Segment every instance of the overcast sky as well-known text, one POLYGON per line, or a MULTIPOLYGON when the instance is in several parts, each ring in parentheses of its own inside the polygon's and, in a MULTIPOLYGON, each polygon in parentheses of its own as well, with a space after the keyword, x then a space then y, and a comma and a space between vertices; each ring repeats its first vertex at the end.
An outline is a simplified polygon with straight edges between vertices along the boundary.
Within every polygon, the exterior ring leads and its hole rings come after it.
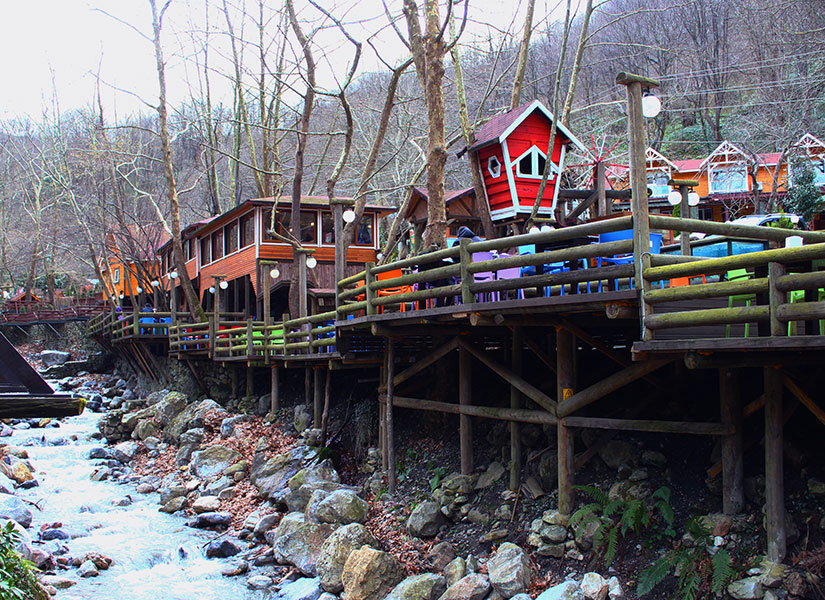
MULTIPOLYGON (((95 73, 100 71, 106 110, 121 116, 142 109, 138 96, 154 103, 157 96, 157 83, 152 45, 119 19, 146 33, 150 31, 150 10, 147 0, 2 0, 3 17, 0 21, 0 77, 0 120, 24 116, 37 120, 51 102, 53 79, 62 111, 93 104, 95 91, 95 73)), ((166 30, 165 48, 171 103, 180 102, 187 97, 186 71, 193 68, 186 45, 188 31, 201 26, 203 0, 173 0, 166 30)), ((522 21, 520 1, 470 0, 470 16, 476 21, 483 21, 505 30, 515 18, 515 30, 520 32, 522 21)), ((362 40, 368 29, 373 31, 386 22, 380 0, 338 0, 336 14, 342 14, 350 21, 365 18, 370 19, 360 33, 362 40)), ((405 52, 391 31, 385 29, 382 49, 393 59, 400 59, 405 52)), ((536 22, 556 8, 557 0, 537 0, 536 22)), ((366 49, 359 72, 378 68, 378 64, 371 52, 366 49)), ((480 25, 472 24, 464 41, 488 34, 480 25)), ((351 51, 343 45, 334 55, 344 63, 350 58, 351 51)), ((224 25, 221 16, 214 11, 212 17, 213 25, 224 25)), ((249 10, 254 10, 254 2, 249 0, 249 10)), ((331 0, 325 0, 322 6, 332 5, 331 0)), ((360 37, 356 27, 352 35, 360 37)))

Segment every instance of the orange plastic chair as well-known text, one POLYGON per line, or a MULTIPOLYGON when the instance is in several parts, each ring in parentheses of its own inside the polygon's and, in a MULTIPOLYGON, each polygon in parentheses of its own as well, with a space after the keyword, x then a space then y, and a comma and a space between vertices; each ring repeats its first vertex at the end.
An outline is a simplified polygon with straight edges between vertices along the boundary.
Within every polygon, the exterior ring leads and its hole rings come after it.
POLYGON ((690 285, 690 279, 701 278, 701 283, 706 283, 706 275, 696 275, 698 276, 679 277, 670 279, 670 287, 673 288, 678 287, 682 287, 690 285))

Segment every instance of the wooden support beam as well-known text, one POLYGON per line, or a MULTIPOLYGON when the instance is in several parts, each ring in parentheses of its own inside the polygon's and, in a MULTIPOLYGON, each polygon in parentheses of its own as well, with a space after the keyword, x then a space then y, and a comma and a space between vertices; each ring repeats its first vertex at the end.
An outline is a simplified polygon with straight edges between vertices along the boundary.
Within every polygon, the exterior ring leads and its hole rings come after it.
MULTIPOLYGON (((382 461, 382 470, 386 473, 388 466, 386 432, 386 404, 379 404, 379 446, 381 451, 382 461)), ((385 356, 382 356, 382 361, 380 369, 379 379, 386 392, 387 382, 387 373, 385 356)))
MULTIPOLYGON (((510 468, 509 489, 514 491, 519 490, 521 485, 520 476, 522 462, 520 436, 520 430, 518 422, 514 421, 510 423, 510 468)), ((519 326, 512 329, 511 352, 511 365, 513 370, 517 375, 521 375, 522 367, 522 330, 519 326)), ((520 409, 521 405, 520 392, 515 386, 510 385, 510 408, 516 410, 520 409)))
MULTIPOLYGON (((473 467, 472 438, 472 423, 469 415, 461 414, 459 418, 460 458, 461 473, 465 475, 472 473, 473 467)), ((459 347, 459 405, 472 405, 472 363, 470 354, 465 348, 459 347)))
POLYGON ((528 337, 524 339, 524 343, 546 367, 556 374, 556 366, 554 357, 549 356, 548 353, 543 350, 536 341, 528 337))
POLYGON ((278 411, 280 406, 279 382, 280 368, 276 365, 271 366, 271 379, 270 402, 270 412, 274 413, 278 411))
MULTIPOLYGON (((247 366, 246 373, 246 385, 245 394, 246 398, 254 398, 254 368, 250 366, 247 366)), ((252 347, 251 339, 251 335, 248 339, 248 346, 252 347)))
POLYGON ((304 370, 304 394, 305 406, 309 407, 311 403, 311 367, 305 365, 304 370))
MULTIPOLYGON (((559 421, 557 428, 558 494, 558 508, 560 513, 567 515, 572 514, 575 500, 575 493, 573 488, 575 476, 574 465, 574 432, 568 424, 559 421)), ((559 409, 563 410, 569 400, 574 397, 576 381, 576 350, 577 343, 575 337, 568 329, 558 328, 556 332, 557 380, 557 395, 559 399, 559 409)))
MULTIPOLYGON (((460 415, 465 415, 496 420, 543 425, 553 425, 558 422, 553 415, 544 410, 522 409, 514 409, 503 407, 494 407, 467 405, 434 401, 424 399, 398 396, 393 396, 393 406, 398 407, 460 415)), ((379 396, 382 408, 386 402, 386 393, 379 396)))
POLYGON ((386 369, 387 387, 385 417, 386 421, 385 426, 385 430, 387 450, 387 461, 388 489, 391 494, 395 493, 397 484, 396 469, 396 457, 394 441, 393 398, 395 385, 393 380, 394 376, 395 345, 394 340, 391 338, 387 340, 386 359, 386 369))
POLYGON ((825 410, 822 409, 811 396, 806 393, 795 381, 786 375, 783 375, 783 384, 821 423, 825 425, 825 410))
MULTIPOLYGON (((439 361, 445 356, 457 348, 458 348, 458 338, 454 338, 445 344, 431 352, 424 358, 417 361, 412 365, 394 377, 393 384, 397 386, 439 361)), ((386 384, 382 384, 378 391, 383 392, 387 389, 386 384)))
POLYGON ((526 396, 550 412, 555 414, 557 402, 531 384, 502 365, 486 353, 478 349, 471 344, 463 340, 459 340, 459 347, 464 349, 489 368, 504 379, 513 385, 526 396))
POLYGON ((571 416, 560 419, 561 423, 569 427, 575 427, 599 429, 622 431, 631 431, 663 433, 702 435, 724 435, 730 431, 719 423, 649 420, 585 417, 577 417, 571 416))
POLYGON ((323 402, 323 376, 322 367, 313 367, 313 374, 313 427, 320 429, 321 425, 323 402))
POLYGON ((783 411, 782 404, 783 384, 781 371, 771 367, 765 367, 764 373, 765 399, 765 469, 766 487, 765 491, 766 503, 765 509, 767 526, 767 560, 773 562, 779 563, 784 559, 786 551, 786 540, 784 494, 783 451, 783 411))
POLYGON ((730 515, 739 514, 744 506, 744 492, 743 437, 742 424, 743 418, 738 377, 738 371, 731 369, 724 368, 719 370, 719 388, 721 407, 721 419, 723 426, 729 428, 731 433, 722 438, 723 497, 723 513, 730 515))
POLYGON ((662 367, 670 361, 666 360, 650 360, 648 361, 634 363, 620 371, 611 375, 575 394, 564 402, 557 412, 557 416, 562 417, 569 416, 574 412, 633 382, 662 367))

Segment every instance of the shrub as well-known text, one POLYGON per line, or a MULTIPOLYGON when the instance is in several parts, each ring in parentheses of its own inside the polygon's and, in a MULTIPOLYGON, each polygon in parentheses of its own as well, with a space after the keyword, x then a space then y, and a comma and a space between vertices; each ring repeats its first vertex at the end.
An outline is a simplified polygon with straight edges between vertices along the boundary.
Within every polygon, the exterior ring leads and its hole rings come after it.
POLYGON ((36 579, 34 566, 22 557, 16 548, 20 541, 20 535, 14 528, 13 523, 9 522, 0 531, 0 600, 48 600, 48 595, 36 579))

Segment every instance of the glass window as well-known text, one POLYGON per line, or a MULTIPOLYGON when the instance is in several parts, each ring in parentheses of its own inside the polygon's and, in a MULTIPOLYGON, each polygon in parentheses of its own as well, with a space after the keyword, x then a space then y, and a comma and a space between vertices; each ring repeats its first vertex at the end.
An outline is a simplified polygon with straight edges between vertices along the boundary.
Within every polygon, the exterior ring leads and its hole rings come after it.
POLYGON ((255 239, 254 226, 254 210, 240 218, 240 246, 244 247, 254 243, 255 239))
POLYGON ((374 222, 373 215, 364 215, 358 223, 356 234, 355 244, 357 245, 374 246, 374 222))
POLYGON ((711 192, 722 193, 747 191, 747 171, 745 165, 731 165, 733 166, 716 167, 711 169, 710 176, 710 188, 711 192))
POLYGON ((224 245, 223 230, 221 229, 212 234, 211 238, 212 244, 212 260, 218 260, 223 257, 224 253, 224 245))
POLYGON ((334 245, 335 241, 335 232, 333 216, 332 212, 321 212, 321 243, 325 245, 334 245))
MULTIPOLYGON (((518 159, 517 164, 517 176, 538 179, 542 178, 546 163, 546 158, 537 146, 533 146, 518 159)), ((553 170, 555 170, 554 164, 551 168, 551 180, 553 170)))
POLYGON ((200 248, 201 264, 203 265, 207 264, 211 262, 210 239, 208 236, 200 239, 200 248))
MULTIPOLYGON (((290 216, 288 210, 277 210, 275 216, 274 231, 281 236, 286 236, 289 232, 290 216)), ((263 239, 267 241, 278 241, 278 238, 270 233, 271 229, 273 225, 271 221, 272 217, 272 208, 267 208, 262 210, 263 239)))
POLYGON ((115 268, 113 271, 113 282, 116 284, 120 282, 120 268, 115 268))
POLYGON ((230 254, 238 250, 238 221, 234 221, 226 226, 224 232, 225 250, 225 254, 230 254))
POLYGON ((825 186, 825 156, 820 158, 812 161, 811 165, 814 173, 814 179, 813 184, 819 187, 825 186))
MULTIPOLYGON (((313 245, 317 244, 317 211, 306 211, 302 210, 300 214, 301 225, 300 236, 300 243, 313 245)), ((275 223, 275 231, 279 234, 285 236, 289 235, 291 224, 291 211, 287 209, 281 209, 276 212, 275 223)), ((263 214, 264 229, 269 229, 271 217, 271 209, 264 209, 263 214)), ((274 237, 267 234, 265 239, 278 241, 274 237)))
POLYGON ((189 254, 189 260, 196 258, 196 241, 194 238, 190 238, 188 242, 189 254))
POLYGON ((501 164, 496 156, 490 156, 487 163, 488 171, 491 177, 496 178, 500 176, 501 172, 501 164))
POLYGON ((666 197, 670 191, 670 187, 668 184, 670 177, 667 172, 660 170, 655 170, 657 171, 648 172, 647 179, 647 185, 651 192, 651 197, 666 197))

